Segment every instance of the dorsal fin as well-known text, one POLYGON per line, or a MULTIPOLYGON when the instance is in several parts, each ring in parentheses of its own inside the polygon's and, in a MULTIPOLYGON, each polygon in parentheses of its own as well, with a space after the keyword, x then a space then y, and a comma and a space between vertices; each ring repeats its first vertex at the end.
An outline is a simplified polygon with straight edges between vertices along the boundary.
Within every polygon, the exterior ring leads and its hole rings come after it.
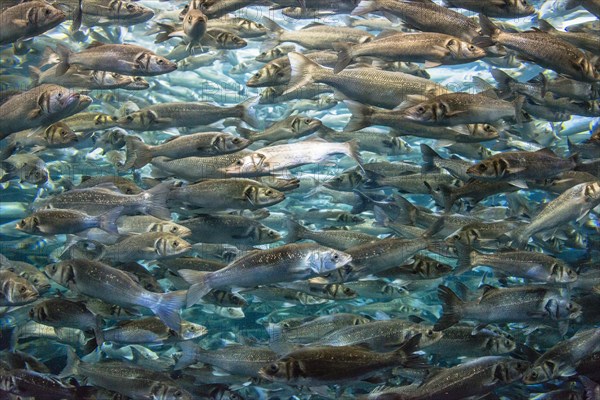
POLYGON ((94 41, 86 47, 86 49, 90 49, 98 47, 105 45, 105 43, 98 41, 94 41))

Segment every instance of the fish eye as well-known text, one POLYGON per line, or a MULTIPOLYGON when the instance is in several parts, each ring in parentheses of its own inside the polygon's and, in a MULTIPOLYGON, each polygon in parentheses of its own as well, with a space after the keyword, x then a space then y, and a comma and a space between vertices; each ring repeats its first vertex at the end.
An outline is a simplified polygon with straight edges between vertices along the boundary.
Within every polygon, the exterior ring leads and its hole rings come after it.
POLYGON ((425 112, 425 108, 423 106, 419 106, 417 109, 418 114, 419 113, 423 113, 425 112))
POLYGON ((188 21, 191 22, 193 21, 193 17, 191 15, 188 17, 188 21))
POLYGON ((508 348, 508 346, 512 346, 510 345, 512 344, 510 340, 506 339, 504 343, 506 347, 507 346, 508 348))
POLYGON ((133 121, 133 119, 134 119, 132 115, 127 115, 126 117, 127 121, 133 121))
POLYGON ((270 195, 274 192, 270 189, 269 189, 265 191, 265 192, 266 195, 270 195))
POLYGON ((233 140, 232 138, 232 143, 237 144, 241 141, 240 140, 239 138, 234 138, 233 140))
POLYGON ((261 73, 259 72, 256 73, 252 76, 255 78, 259 78, 261 77, 261 73))
POLYGON ((18 290, 22 293, 26 292, 26 290, 27 290, 25 286, 23 286, 18 290))
POLYGON ((50 15, 51 14, 51 10, 47 8, 45 11, 45 15, 50 15))
POLYGON ((339 256, 336 254, 334 254, 332 258, 335 260, 339 259, 339 256))
POLYGON ((175 396, 181 396, 182 394, 181 390, 178 390, 173 393, 175 396))
POLYGON ((427 330, 426 335, 430 337, 434 335, 434 331, 432 329, 428 329, 430 330, 427 330))
POLYGON ((480 171, 482 171, 482 172, 486 170, 487 168, 485 164, 478 164, 480 165, 476 168, 480 171))
POLYGON ((532 371, 531 373, 531 377, 534 378, 534 379, 538 377, 538 373, 536 371, 532 371))
POLYGON ((484 130, 488 132, 492 132, 493 131, 493 127, 492 126, 488 124, 484 124, 483 127, 484 130))
POLYGON ((58 98, 61 98, 62 96, 62 92, 58 92, 57 95, 58 98))
POLYGON ((173 246, 176 247, 180 246, 179 245, 179 243, 177 240, 173 242, 173 246))
POLYGON ((196 330, 195 325, 194 327, 193 325, 189 327, 190 332, 191 331, 195 331, 196 330))
MULTIPOLYGON (((347 287, 346 288, 345 287, 343 291, 345 294, 349 294, 348 295, 352 293, 352 289, 351 289, 347 287)), ((357 320, 356 319, 355 324, 359 321, 357 320)))
POLYGON ((570 309, 571 311, 574 307, 572 303, 568 303, 566 307, 566 309, 570 311, 570 309))
POLYGON ((278 368, 277 364, 271 364, 269 367, 269 371, 272 372, 277 372, 279 368, 278 368))
POLYGON ((178 232, 178 227, 175 226, 171 228, 170 231, 171 232, 173 233, 178 232))
POLYGON ((240 165, 239 166, 243 165, 243 161, 241 159, 236 161, 236 165, 240 165))
POLYGON ((165 62, 161 59, 158 59, 157 62, 157 64, 161 65, 165 62))

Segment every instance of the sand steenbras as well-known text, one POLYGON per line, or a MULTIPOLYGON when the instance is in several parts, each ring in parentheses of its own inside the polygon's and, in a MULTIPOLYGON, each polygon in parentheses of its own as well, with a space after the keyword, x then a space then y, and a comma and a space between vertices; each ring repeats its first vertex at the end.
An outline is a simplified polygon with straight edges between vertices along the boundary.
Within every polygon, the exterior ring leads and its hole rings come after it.
POLYGON ((430 400, 489 399, 598 399, 600 391, 600 271, 600 2, 596 0, 31 0, 0 0, 0 399, 80 400, 129 398, 134 400, 241 399, 375 399, 430 400))

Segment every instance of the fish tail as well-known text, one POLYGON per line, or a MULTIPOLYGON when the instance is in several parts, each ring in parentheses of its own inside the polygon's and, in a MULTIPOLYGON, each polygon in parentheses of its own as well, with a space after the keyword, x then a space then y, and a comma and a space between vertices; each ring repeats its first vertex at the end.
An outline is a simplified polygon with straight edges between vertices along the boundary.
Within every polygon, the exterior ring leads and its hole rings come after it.
POLYGON ((74 11, 72 24, 71 25, 71 29, 70 27, 71 32, 77 32, 80 28, 81 27, 83 14, 82 7, 83 0, 79 0, 77 6, 74 11))
POLYGON ((539 21, 538 19, 538 25, 539 29, 545 32, 549 32, 556 31, 556 28, 544 19, 540 19, 539 21))
POLYGON ((171 184, 167 182, 164 182, 159 184, 145 192, 148 198, 146 206, 146 209, 148 213, 158 218, 170 220, 171 214, 169 210, 166 206, 167 199, 171 188, 171 184))
POLYGON ((252 138, 252 136, 256 134, 256 132, 252 130, 238 125, 237 127, 236 125, 236 130, 240 136, 244 137, 244 138, 248 139, 252 138))
POLYGON ((59 378, 63 378, 71 376, 76 375, 78 370, 78 367, 81 362, 74 349, 70 347, 67 347, 67 360, 65 368, 61 372, 58 376, 59 378))
POLYGON ((175 31, 175 29, 173 25, 162 23, 157 23, 157 28, 161 29, 157 32, 154 43, 161 43, 171 38, 169 35, 175 31))
POLYGON ((179 312, 179 310, 185 306, 186 292, 187 291, 181 290, 158 295, 158 300, 151 309, 168 327, 178 332, 180 331, 181 325, 181 318, 179 312))
POLYGON ((271 343, 272 342, 276 342, 281 341, 282 337, 282 328, 280 324, 268 323, 266 330, 269 335, 271 343))
POLYGON ((303 235, 307 230, 306 228, 297 222, 291 219, 288 219, 287 222, 288 236, 287 234, 286 241, 287 243, 291 243, 295 242, 304 238, 303 235))
POLYGON ((450 211, 456 200, 452 187, 446 184, 443 184, 443 183, 438 186, 440 191, 442 195, 443 203, 445 211, 450 211))
POLYGON ((151 146, 145 144, 139 137, 133 136, 128 136, 126 139, 126 160, 124 164, 119 170, 128 170, 132 168, 136 168, 137 169, 141 168, 147 164, 152 160, 151 146))
POLYGON ((335 50, 338 52, 337 56, 337 60, 336 64, 334 68, 334 73, 336 74, 340 72, 345 68, 352 62, 353 58, 352 50, 353 44, 346 42, 337 42, 333 44, 334 51, 335 50))
POLYGON ((375 110, 373 108, 352 100, 344 100, 344 103, 352 114, 350 120, 344 128, 344 132, 351 132, 356 131, 362 129, 371 125, 370 115, 371 116, 375 110))
POLYGON ((500 92, 499 96, 503 98, 503 95, 508 95, 512 93, 512 89, 510 88, 510 84, 516 80, 501 70, 495 69, 491 71, 491 75, 498 84, 498 88, 500 92))
POLYGON ((362 0, 354 9, 351 14, 351 15, 358 16, 370 13, 376 11, 380 11, 380 7, 375 0, 362 0))
POLYGON ((414 225, 417 219, 417 215, 418 211, 417 207, 404 197, 399 195, 394 195, 394 202, 398 207, 399 212, 396 221, 397 221, 403 224, 414 225))
POLYGON ((281 26, 271 19, 263 15, 261 23, 267 28, 269 32, 267 32, 268 39, 264 41, 262 47, 266 49, 271 48, 277 46, 280 42, 280 35, 286 31, 281 26))
POLYGON ((454 325, 460 321, 462 312, 461 308, 464 303, 451 289, 441 284, 438 288, 438 296, 442 303, 443 310, 441 316, 434 326, 434 331, 442 331, 454 325))
POLYGON ((193 305, 198 303, 205 295, 209 293, 211 289, 208 279, 210 272, 198 271, 186 269, 178 270, 179 275, 187 282, 192 286, 188 289, 187 298, 187 307, 191 307, 193 305))
POLYGON ((125 207, 121 206, 113 209, 103 214, 98 217, 98 227, 103 230, 110 233, 118 234, 117 220, 120 216, 124 208, 125 207))
POLYGON ((287 54, 290 61, 291 71, 291 77, 287 88, 282 95, 284 95, 314 82, 316 74, 320 71, 324 70, 324 68, 301 54, 296 52, 291 52, 287 54))
POLYGON ((425 144, 421 144, 420 146, 423 162, 424 160, 424 165, 422 165, 422 172, 424 173, 433 171, 438 168, 434 164, 434 160, 437 158, 441 158, 440 155, 429 146, 425 144))
POLYGON ((528 119, 528 114, 523 110, 523 106, 525 101, 525 96, 519 96, 514 100, 515 112, 515 119, 517 123, 517 124, 521 124, 528 119))
POLYGON ((393 352, 393 356, 399 359, 402 366, 412 368, 424 368, 428 367, 426 361, 419 355, 414 353, 419 350, 419 345, 422 335, 420 333, 413 336, 409 339, 403 342, 400 347, 393 352))
POLYGON ((94 332, 96 344, 99 348, 105 341, 102 327, 103 323, 102 316, 98 315, 96 317, 96 323, 94 328, 94 332))
POLYGON ((56 71, 56 76, 61 76, 65 74, 70 67, 69 60, 72 51, 65 46, 59 43, 57 44, 56 51, 59 57, 59 62, 56 71))
POLYGON ((237 106, 242 109, 242 114, 241 119, 248 124, 254 128, 261 128, 263 123, 258 117, 255 110, 255 106, 260 102, 260 95, 255 97, 251 98, 244 101, 237 106))
POLYGON ((458 241, 454 244, 456 249, 458 258, 457 266, 454 272, 456 276, 459 275, 470 270, 472 267, 472 256, 476 253, 470 246, 458 241))
POLYGON ((39 84, 40 74, 41 76, 42 71, 38 68, 34 66, 29 66, 29 75, 32 82, 32 87, 38 86, 39 84))
POLYGON ((497 43, 499 35, 501 31, 489 18, 482 14, 479 14, 479 18, 480 24, 482 28, 482 34, 487 37, 480 37, 474 39, 473 44, 477 45, 481 47, 489 47, 497 43))
POLYGON ((195 355, 197 351, 198 347, 197 345, 190 341, 184 341, 179 343, 179 347, 182 349, 182 354, 174 366, 174 370, 180 370, 185 368, 191 365, 196 363, 196 359, 195 355))
POLYGON ((382 208, 378 206, 374 206, 373 208, 374 216, 376 222, 374 223, 378 226, 380 226, 385 227, 389 225, 391 221, 389 217, 385 211, 382 208))
POLYGON ((584 400, 593 400, 598 398, 598 393, 600 389, 598 384, 594 381, 583 375, 581 375, 578 377, 582 384, 584 389, 584 400))
POLYGON ((363 164, 364 162, 359 150, 359 142, 357 139, 353 139, 346 143, 348 150, 347 154, 348 156, 353 158, 357 163, 362 171, 365 172, 363 164))

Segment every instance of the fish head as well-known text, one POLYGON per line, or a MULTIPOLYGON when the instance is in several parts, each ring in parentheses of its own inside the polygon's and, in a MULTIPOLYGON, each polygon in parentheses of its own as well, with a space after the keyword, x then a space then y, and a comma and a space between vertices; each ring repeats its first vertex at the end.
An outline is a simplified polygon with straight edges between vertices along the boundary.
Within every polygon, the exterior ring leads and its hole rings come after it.
POLYGON ((46 276, 62 286, 68 287, 69 283, 74 281, 75 276, 74 273, 74 267, 71 260, 60 261, 60 262, 47 265, 44 269, 46 276))
POLYGON ((568 283, 576 281, 578 278, 578 274, 565 263, 558 261, 551 266, 551 277, 554 282, 559 283, 568 283))
POLYGON ((25 168, 22 172, 21 180, 32 184, 37 185, 43 184, 47 182, 49 177, 49 171, 44 167, 35 166, 31 168, 25 168))
POLYGON ((309 255, 308 260, 309 268, 315 273, 319 275, 323 275, 342 267, 349 263, 353 259, 349 254, 336 250, 324 248, 326 249, 319 249, 315 250, 309 255))
POLYGON ((4 294, 6 295, 9 302, 15 305, 29 303, 36 300, 39 296, 39 294, 35 287, 29 282, 25 279, 18 276, 13 277, 9 278, 8 285, 8 292, 4 294))
POLYGON ((138 65, 141 71, 151 75, 157 75, 166 73, 171 72, 177 69, 177 64, 169 60, 164 57, 149 53, 142 53, 142 57, 138 59, 138 65))
POLYGON ((50 145, 62 147, 63 146, 69 146, 78 141, 78 136, 65 124, 61 122, 50 125, 44 132, 44 136, 46 140, 50 145))
POLYGON ((285 73, 283 67, 276 63, 273 62, 266 65, 253 74, 251 78, 247 81, 246 85, 249 87, 257 87, 266 86, 278 82, 278 79, 284 79, 286 74, 285 73))
POLYGON ((596 82, 600 80, 600 72, 597 66, 596 66, 586 57, 584 56, 577 59, 572 59, 571 62, 572 67, 577 71, 579 80, 582 80, 588 82, 596 82))
POLYGON ((192 231, 188 228, 170 221, 159 222, 150 224, 148 232, 160 232, 169 233, 177 236, 183 238, 191 235, 192 231))
POLYGON ((242 309, 237 307, 221 307, 217 306, 216 308, 215 306, 215 312, 219 315, 225 318, 232 319, 242 319, 246 316, 245 315, 242 309))
POLYGON ((505 335, 493 335, 486 340, 485 347, 489 355, 497 355, 509 353, 516 349, 516 342, 512 339, 505 335))
POLYGON ((407 120, 426 124, 429 123, 433 123, 442 117, 439 113, 441 112, 441 108, 434 102, 430 101, 427 101, 420 103, 402 110, 400 115, 407 120))
POLYGON ((64 12, 59 9, 48 4, 41 5, 40 3, 33 3, 34 5, 26 11, 26 16, 29 28, 40 28, 51 27, 57 25, 66 20, 66 16, 64 12))
POLYGON ((154 247, 158 255, 165 257, 175 256, 188 251, 192 248, 192 245, 178 236, 171 234, 164 234, 159 237, 156 241, 154 247))
POLYGON ((447 41, 446 46, 452 57, 452 58, 460 60, 473 60, 485 57, 487 54, 485 50, 473 44, 456 38, 452 38, 447 41))
POLYGON ((16 229, 24 232, 31 233, 39 233, 40 231, 38 227, 40 222, 38 218, 35 216, 29 216, 19 221, 15 226, 16 229))
POLYGON ((155 382, 151 388, 151 398, 158 400, 192 400, 193 396, 188 392, 173 384, 168 383, 164 382, 155 382))
POLYGON ((219 46, 224 49, 238 49, 247 46, 247 42, 240 37, 232 33, 228 32, 221 32, 216 35, 215 39, 219 46))
POLYGON ((40 294, 45 292, 50 289, 51 285, 49 280, 43 273, 36 269, 36 272, 25 271, 21 271, 18 275, 25 279, 33 285, 40 294))
POLYGON ((10 393, 16 390, 18 390, 18 385, 17 378, 13 375, 9 373, 2 373, 0 376, 0 390, 4 391, 5 392, 10 393))
POLYGON ((284 193, 266 186, 248 185, 244 190, 244 196, 248 202, 249 202, 255 207, 260 207, 272 205, 279 203, 285 199, 284 193))
POLYGON ((183 22, 183 30, 188 37, 193 38, 197 40, 203 36, 206 31, 207 27, 207 23, 208 19, 201 10, 195 9, 191 9, 185 16, 183 22))
POLYGON ((512 4, 513 9, 515 10, 515 14, 517 14, 520 16, 525 16, 533 14, 536 12, 536 8, 533 5, 529 4, 527 0, 509 0, 512 4))
POLYGON ((501 178, 509 172, 510 166, 509 162, 505 159, 501 157, 496 158, 488 159, 474 165, 468 168, 466 172, 469 176, 480 179, 488 179, 492 180, 501 178))
POLYGON ((556 296, 551 296, 547 301, 544 308, 550 318, 558 321, 571 319, 575 319, 581 315, 582 309, 580 305, 574 302, 567 298, 560 297, 560 295, 556 296))
POLYGON ((235 176, 258 176, 264 173, 268 173, 271 164, 265 161, 265 156, 259 153, 253 153, 237 160, 222 170, 226 175, 235 176))
POLYGON ((317 119, 308 117, 301 116, 297 116, 292 118, 290 125, 292 131, 296 134, 305 134, 312 133, 319 129, 322 125, 321 121, 317 119))
POLYGON ((133 77, 129 76, 125 76, 126 79, 128 79, 129 83, 124 87, 129 90, 143 90, 149 88, 149 82, 143 78, 138 76, 133 77))
MULTIPOLYGON (((342 284, 333 283, 325 285, 324 290, 328 295, 336 299, 349 299, 354 298, 358 295, 356 291, 353 290, 349 287, 342 284)), ((351 324, 356 325, 361 324, 363 319, 367 321, 369 320, 365 318, 360 316, 357 316, 356 320, 351 324)))
POLYGON ((220 153, 228 153, 233 152, 244 149, 249 146, 252 142, 251 140, 230 134, 224 133, 219 135, 216 135, 211 144, 216 151, 220 153))
POLYGON ((499 137, 499 132, 493 125, 489 124, 473 124, 467 126, 471 135, 489 140, 495 139, 499 137))
POLYGON ((442 331, 434 331, 432 327, 428 327, 420 330, 421 337, 418 344, 422 347, 425 347, 434 343, 438 342, 444 335, 442 331))
POLYGON ((585 198, 585 202, 596 203, 600 200, 600 184, 599 180, 594 182, 586 183, 583 192, 585 198))
POLYGON ((291 357, 285 357, 262 368, 258 371, 260 376, 270 381, 281 382, 292 382, 305 375, 302 362, 291 357))
MULTIPOLYGON (((152 9, 131 2, 127 2, 123 4, 124 6, 119 8, 119 18, 134 19, 137 21, 143 22, 143 20, 150 19, 155 15, 152 9)), ((113 4, 112 2, 109 4, 113 4)))
POLYGON ((277 231, 273 229, 266 227, 260 227, 258 230, 258 241, 265 244, 268 243, 272 243, 281 240, 281 234, 277 231))
POLYGON ((537 365, 533 366, 527 371, 525 373, 523 377, 523 382, 526 384, 532 384, 541 383, 549 380, 554 378, 554 374, 558 374, 557 367, 559 366, 551 360, 545 360, 541 365, 537 365))
POLYGON ((497 380, 506 384, 514 382, 521 379, 531 366, 531 363, 527 361, 511 359, 507 359, 509 360, 500 361, 496 366, 494 370, 494 376, 497 380))
POLYGON ((197 338, 206 334, 208 330, 204 326, 190 322, 186 321, 182 321, 180 331, 180 336, 185 340, 191 340, 197 338))

